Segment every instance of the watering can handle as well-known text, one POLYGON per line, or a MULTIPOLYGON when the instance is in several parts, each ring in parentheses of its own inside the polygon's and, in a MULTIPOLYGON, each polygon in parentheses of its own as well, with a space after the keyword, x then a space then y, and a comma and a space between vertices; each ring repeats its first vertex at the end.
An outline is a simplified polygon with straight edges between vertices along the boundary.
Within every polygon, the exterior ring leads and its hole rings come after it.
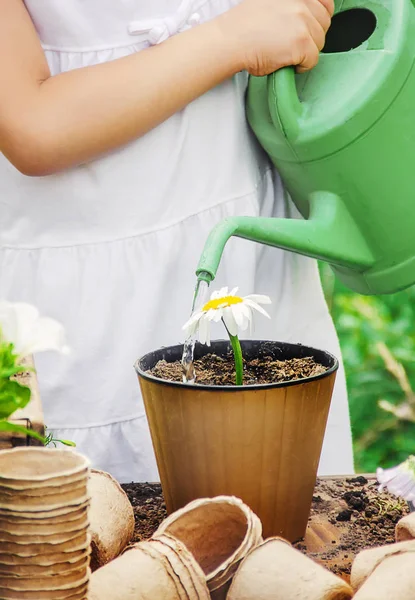
POLYGON ((284 67, 270 75, 268 79, 268 97, 269 107, 272 119, 275 124, 280 126, 288 139, 292 139, 298 136, 300 129, 300 120, 304 112, 304 108, 298 96, 295 80, 295 71, 294 67, 284 67))

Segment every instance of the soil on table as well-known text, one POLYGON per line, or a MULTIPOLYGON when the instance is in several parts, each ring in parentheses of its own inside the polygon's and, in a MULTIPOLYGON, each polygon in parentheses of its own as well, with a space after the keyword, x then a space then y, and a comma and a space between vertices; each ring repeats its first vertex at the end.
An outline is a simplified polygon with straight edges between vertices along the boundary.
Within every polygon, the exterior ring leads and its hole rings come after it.
POLYGON ((135 520, 135 531, 131 543, 139 542, 150 538, 154 533, 167 515, 164 501, 160 484, 138 483, 131 483, 129 484, 122 484, 122 487, 126 493, 133 508, 135 520))
MULTIPOLYGON (((324 478, 317 480, 315 489, 306 538, 295 545, 299 550, 323 564, 335 573, 347 579, 353 559, 360 550, 393 543, 396 523, 409 512, 407 504, 387 493, 378 493, 375 477, 369 480, 362 476, 357 476, 352 478, 324 478)), ((133 507, 135 516, 135 532, 132 542, 138 542, 150 538, 167 515, 160 484, 131 484, 122 485, 133 507)))
POLYGON ((398 521, 409 512, 407 503, 387 493, 378 493, 378 484, 375 477, 356 476, 351 478, 325 478, 317 479, 307 533, 305 540, 296 544, 297 548, 326 566, 335 573, 347 579, 354 557, 363 549, 395 543, 395 528, 398 521), (321 536, 322 546, 315 545, 315 533, 321 536))
MULTIPOLYGON (((319 375, 325 372, 327 368, 315 362, 312 357, 296 358, 281 361, 269 356, 244 361, 244 372, 243 385, 265 384, 291 381, 319 375)), ((233 356, 231 352, 227 357, 221 357, 211 353, 193 362, 196 374, 196 383, 204 385, 235 385, 235 368, 233 356)), ((180 361, 171 363, 161 360, 149 372, 154 376, 169 381, 182 382, 183 371, 180 361)))

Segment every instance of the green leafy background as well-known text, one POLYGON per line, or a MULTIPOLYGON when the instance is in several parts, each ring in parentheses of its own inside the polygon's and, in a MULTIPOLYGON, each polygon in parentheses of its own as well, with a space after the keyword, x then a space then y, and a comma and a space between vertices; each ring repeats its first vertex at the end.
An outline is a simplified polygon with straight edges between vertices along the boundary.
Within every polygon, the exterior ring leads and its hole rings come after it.
POLYGON ((395 405, 412 401, 412 391, 415 387, 415 286, 402 292, 386 296, 361 296, 350 291, 334 278, 329 267, 320 264, 323 287, 340 338, 347 379, 354 441, 355 463, 357 472, 374 472, 378 466, 386 467, 395 465, 415 452, 415 423, 397 418, 379 407, 379 401, 385 400, 395 405), (382 345, 392 359, 384 359, 379 349, 382 345), (399 371, 400 377, 394 375, 390 365, 399 371))

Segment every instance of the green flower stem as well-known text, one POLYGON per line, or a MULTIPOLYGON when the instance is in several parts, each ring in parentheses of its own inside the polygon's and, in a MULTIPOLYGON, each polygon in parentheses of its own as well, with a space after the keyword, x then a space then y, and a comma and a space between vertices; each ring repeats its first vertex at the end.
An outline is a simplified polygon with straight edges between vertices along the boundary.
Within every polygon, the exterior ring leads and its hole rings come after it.
POLYGON ((235 368, 235 381, 236 385, 243 385, 243 362, 241 346, 239 341, 238 336, 233 336, 228 332, 228 333, 232 347, 234 356, 235 368))

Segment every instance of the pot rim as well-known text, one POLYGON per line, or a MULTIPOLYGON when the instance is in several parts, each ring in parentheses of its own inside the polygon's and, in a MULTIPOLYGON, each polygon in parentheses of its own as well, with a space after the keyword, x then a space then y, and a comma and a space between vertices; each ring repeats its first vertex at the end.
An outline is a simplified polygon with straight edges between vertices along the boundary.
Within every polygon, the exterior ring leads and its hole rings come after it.
MULTIPOLYGON (((156 384, 185 389, 194 389, 198 391, 213 392, 239 392, 249 390, 255 391, 287 387, 304 384, 316 381, 330 376, 338 370, 339 366, 339 361, 334 355, 327 351, 308 346, 298 343, 293 343, 270 340, 240 340, 241 344, 248 343, 258 343, 282 345, 286 347, 301 348, 308 352, 314 358, 316 353, 323 353, 334 363, 325 372, 318 375, 290 381, 277 382, 264 384, 256 384, 236 386, 237 385, 209 385, 194 383, 187 383, 165 380, 150 374, 142 369, 140 365, 144 359, 151 355, 164 350, 173 350, 183 348, 184 344, 179 344, 170 346, 162 347, 157 350, 147 353, 138 359, 134 364, 135 369, 138 377, 150 382, 156 384)), ((229 343, 229 340, 213 340, 210 347, 214 353, 214 343, 223 342, 229 343)))

